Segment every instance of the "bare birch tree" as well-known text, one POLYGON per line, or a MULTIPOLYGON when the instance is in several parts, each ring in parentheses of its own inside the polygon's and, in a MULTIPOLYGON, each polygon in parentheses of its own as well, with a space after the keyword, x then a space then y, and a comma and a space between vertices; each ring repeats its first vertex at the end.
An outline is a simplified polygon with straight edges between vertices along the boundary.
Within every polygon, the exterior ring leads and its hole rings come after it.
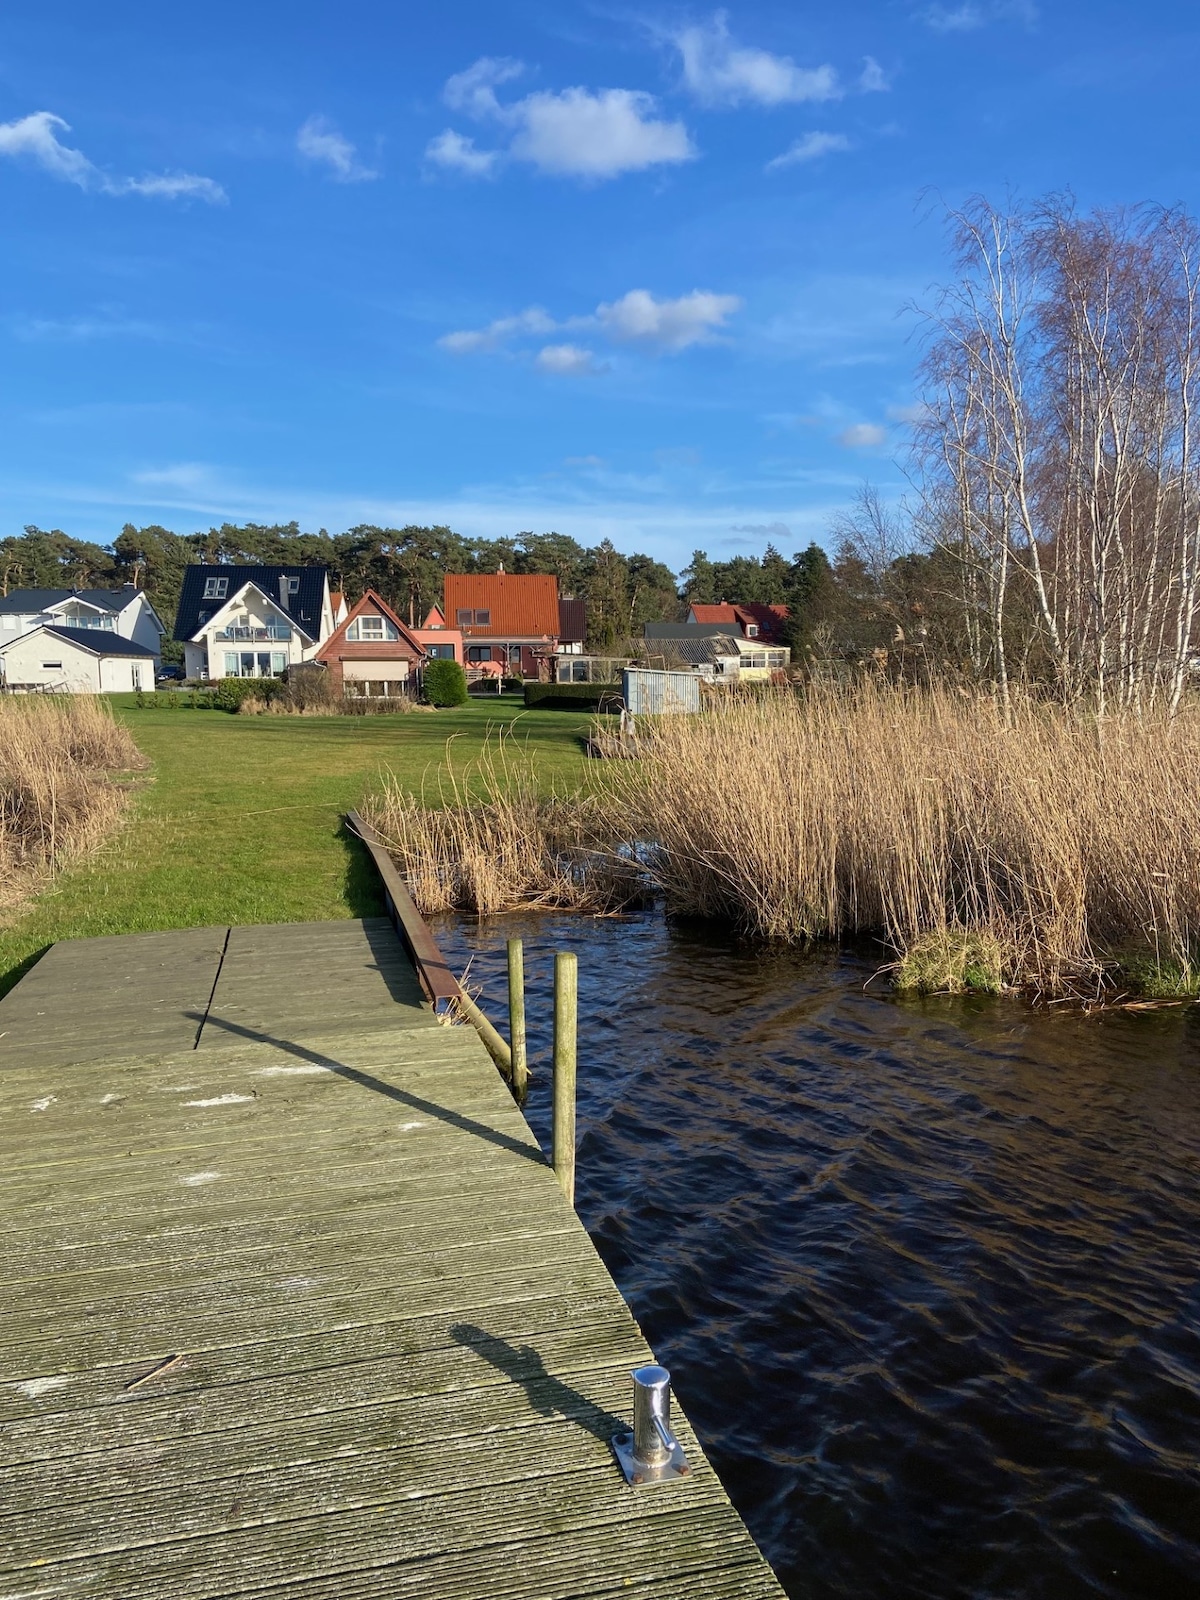
POLYGON ((929 313, 924 369, 926 412, 918 431, 918 454, 933 537, 961 563, 963 603, 979 632, 979 669, 1009 707, 1011 662, 1037 659, 1064 698, 1092 697, 1100 710, 1164 700, 1177 707, 1191 672, 1200 569, 1200 464, 1196 459, 1196 402, 1200 394, 1200 239, 1192 219, 1179 212, 1098 213, 1081 219, 1064 201, 1002 212, 979 199, 949 217, 956 276, 929 313))

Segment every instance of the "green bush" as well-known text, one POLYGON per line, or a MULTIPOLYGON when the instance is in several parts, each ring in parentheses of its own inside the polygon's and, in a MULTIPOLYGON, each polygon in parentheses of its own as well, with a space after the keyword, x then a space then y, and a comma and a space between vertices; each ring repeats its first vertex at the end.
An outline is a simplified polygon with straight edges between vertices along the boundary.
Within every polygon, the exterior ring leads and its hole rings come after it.
POLYGON ((466 704, 468 699, 468 689, 465 671, 458 662, 444 659, 433 659, 426 664, 423 674, 423 689, 425 697, 432 705, 440 707, 452 707, 466 704))
POLYGON ((237 713, 245 700, 252 697, 268 702, 282 691, 283 685, 281 680, 273 678, 223 678, 211 697, 216 708, 228 712, 237 713))
POLYGON ((593 712, 604 710, 619 710, 621 703, 621 686, 617 684, 536 683, 527 681, 524 685, 525 707, 558 710, 581 710, 593 712))

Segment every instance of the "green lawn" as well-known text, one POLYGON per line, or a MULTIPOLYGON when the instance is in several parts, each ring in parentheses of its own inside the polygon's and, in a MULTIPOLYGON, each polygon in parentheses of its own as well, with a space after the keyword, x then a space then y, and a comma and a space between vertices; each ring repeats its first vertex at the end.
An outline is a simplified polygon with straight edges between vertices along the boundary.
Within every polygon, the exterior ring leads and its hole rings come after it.
POLYGON ((121 832, 93 862, 65 871, 19 919, 0 929, 0 995, 48 945, 60 939, 203 925, 312 920, 381 914, 382 908, 366 855, 341 826, 341 816, 373 789, 385 768, 417 792, 449 759, 458 771, 479 753, 490 731, 512 726, 527 742, 547 780, 579 781, 585 766, 581 742, 593 719, 577 712, 525 711, 521 703, 476 701, 454 710, 373 717, 243 717, 212 711, 137 709, 131 696, 115 696, 112 704, 153 766, 121 832))

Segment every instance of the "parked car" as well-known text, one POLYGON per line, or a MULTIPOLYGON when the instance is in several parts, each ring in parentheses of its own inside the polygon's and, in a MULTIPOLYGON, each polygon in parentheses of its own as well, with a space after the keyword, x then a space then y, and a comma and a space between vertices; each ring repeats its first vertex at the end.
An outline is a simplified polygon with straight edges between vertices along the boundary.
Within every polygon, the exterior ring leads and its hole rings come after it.
POLYGON ((172 664, 165 664, 161 669, 157 677, 157 683, 169 683, 182 681, 185 675, 185 670, 182 665, 172 664))

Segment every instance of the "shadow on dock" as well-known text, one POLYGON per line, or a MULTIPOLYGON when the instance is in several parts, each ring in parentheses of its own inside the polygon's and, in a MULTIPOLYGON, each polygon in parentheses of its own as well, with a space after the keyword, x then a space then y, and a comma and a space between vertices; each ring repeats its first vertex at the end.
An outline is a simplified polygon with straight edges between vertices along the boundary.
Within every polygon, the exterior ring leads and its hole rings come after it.
POLYGON ((542 1153, 528 1144, 455 1111, 407 1091, 312 1048, 213 1015, 193 1012, 188 1014, 207 1028, 214 1027, 252 1042, 269 1045, 308 1063, 323 1067, 351 1082, 411 1109, 418 1110, 459 1130, 544 1167, 548 1165, 542 1153))
POLYGON ((477 1353, 512 1381, 522 1386, 532 1407, 541 1415, 548 1418, 558 1416, 575 1423, 601 1442, 609 1443, 614 1434, 625 1431, 628 1425, 546 1370, 542 1356, 531 1346, 515 1346, 473 1324, 457 1323, 449 1328, 450 1337, 459 1344, 477 1353))

